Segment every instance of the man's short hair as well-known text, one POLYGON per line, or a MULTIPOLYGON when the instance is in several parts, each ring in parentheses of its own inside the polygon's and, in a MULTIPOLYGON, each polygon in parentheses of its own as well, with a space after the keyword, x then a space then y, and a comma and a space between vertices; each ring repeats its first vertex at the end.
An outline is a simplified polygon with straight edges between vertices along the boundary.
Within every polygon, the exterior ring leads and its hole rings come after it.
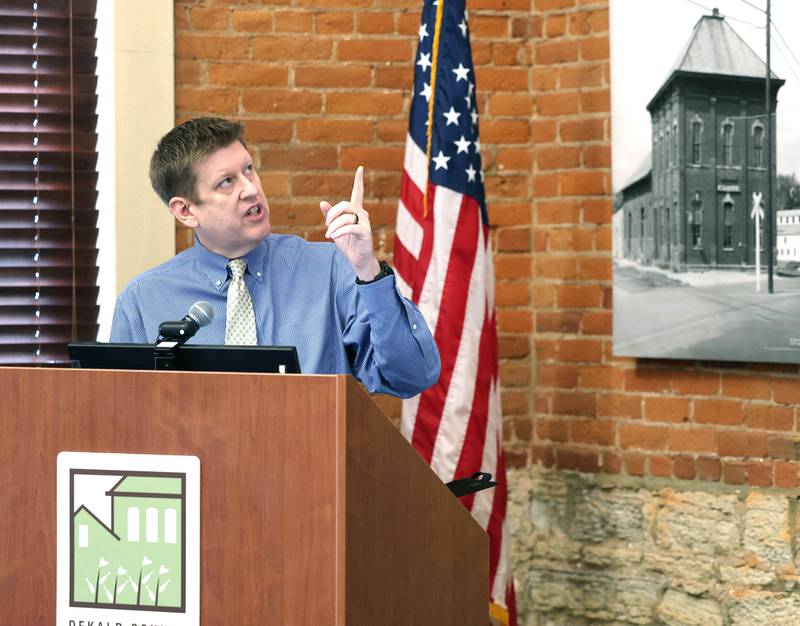
POLYGON ((219 149, 225 147, 238 140, 246 147, 244 140, 244 126, 240 123, 216 117, 202 117, 189 120, 177 126, 163 136, 151 158, 149 175, 152 187, 165 204, 169 204, 170 199, 176 196, 184 197, 196 204, 200 203, 196 189, 197 176, 194 165, 219 149))

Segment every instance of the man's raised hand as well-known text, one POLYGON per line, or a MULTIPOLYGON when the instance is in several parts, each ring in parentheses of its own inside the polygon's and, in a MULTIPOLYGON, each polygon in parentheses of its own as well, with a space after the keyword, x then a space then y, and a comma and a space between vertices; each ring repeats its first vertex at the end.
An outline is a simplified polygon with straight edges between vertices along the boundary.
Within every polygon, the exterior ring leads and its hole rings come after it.
POLYGON ((371 281, 380 271, 380 266, 374 253, 371 229, 368 212, 363 208, 363 166, 359 166, 356 171, 350 201, 342 201, 333 206, 326 201, 320 201, 320 208, 324 216, 327 227, 325 237, 334 241, 336 245, 349 260, 359 278, 363 281, 371 281))

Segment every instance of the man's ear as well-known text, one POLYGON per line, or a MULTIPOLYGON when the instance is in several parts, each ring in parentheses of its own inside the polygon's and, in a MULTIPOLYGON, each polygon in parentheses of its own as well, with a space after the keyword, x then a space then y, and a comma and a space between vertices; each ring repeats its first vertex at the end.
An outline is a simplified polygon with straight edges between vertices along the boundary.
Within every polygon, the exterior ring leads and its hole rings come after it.
POLYGON ((169 202, 168 207, 170 211, 179 222, 184 226, 190 229, 195 229, 198 224, 194 211, 195 207, 188 198, 178 197, 172 197, 169 202))

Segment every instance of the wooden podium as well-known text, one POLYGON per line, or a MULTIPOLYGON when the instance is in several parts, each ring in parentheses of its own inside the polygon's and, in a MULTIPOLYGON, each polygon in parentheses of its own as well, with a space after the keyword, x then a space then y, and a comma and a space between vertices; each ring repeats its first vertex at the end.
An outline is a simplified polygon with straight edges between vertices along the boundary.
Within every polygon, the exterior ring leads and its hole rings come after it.
POLYGON ((351 377, 334 376, 0 368, 0 624, 49 625, 55 624, 56 552, 56 456, 61 450, 102 452, 197 455, 201 461, 201 621, 202 625, 381 626, 485 626, 488 621, 488 537, 351 377))

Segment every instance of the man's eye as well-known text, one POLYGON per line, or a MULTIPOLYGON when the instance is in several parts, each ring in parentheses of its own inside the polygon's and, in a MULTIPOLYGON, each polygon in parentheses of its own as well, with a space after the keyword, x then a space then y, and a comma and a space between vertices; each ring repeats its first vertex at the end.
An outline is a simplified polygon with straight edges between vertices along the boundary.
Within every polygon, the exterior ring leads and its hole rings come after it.
POLYGON ((246 172, 250 173, 254 172, 254 167, 252 163, 250 164, 248 164, 245 169, 246 172))
POLYGON ((230 185, 233 181, 234 180, 230 177, 225 177, 225 178, 221 180, 218 186, 221 187, 225 187, 230 185))

